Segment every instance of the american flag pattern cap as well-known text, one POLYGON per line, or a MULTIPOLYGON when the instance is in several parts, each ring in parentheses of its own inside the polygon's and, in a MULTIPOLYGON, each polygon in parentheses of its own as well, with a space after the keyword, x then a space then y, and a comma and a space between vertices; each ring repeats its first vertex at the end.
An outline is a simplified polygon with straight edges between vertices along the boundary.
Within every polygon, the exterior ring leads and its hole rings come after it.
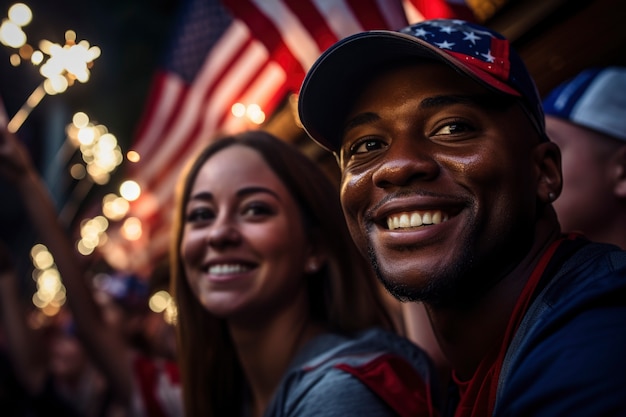
POLYGON ((547 140, 542 105, 535 83, 522 60, 504 36, 486 27, 459 19, 434 19, 420 22, 396 31, 383 30, 362 32, 343 39, 325 51, 312 66, 305 78, 300 91, 298 109, 301 123, 309 135, 323 147, 335 153, 340 147, 340 125, 350 99, 359 89, 358 81, 363 79, 364 68, 370 68, 384 62, 407 57, 422 57, 441 61, 455 68, 491 90, 517 97, 542 139, 547 140))

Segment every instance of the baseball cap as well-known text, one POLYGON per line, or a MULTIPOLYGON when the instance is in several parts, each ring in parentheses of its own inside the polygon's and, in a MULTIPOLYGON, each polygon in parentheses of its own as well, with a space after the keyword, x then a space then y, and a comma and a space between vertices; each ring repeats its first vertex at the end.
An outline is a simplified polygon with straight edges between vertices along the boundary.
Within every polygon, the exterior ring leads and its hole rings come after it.
POLYGON ((547 95, 543 102, 545 113, 557 117, 564 119, 618 139, 626 140, 626 67, 611 66, 604 68, 591 68, 583 71, 573 78, 559 85, 547 95))
POLYGON ((300 121, 308 135, 321 146, 335 153, 340 150, 342 124, 351 103, 373 68, 387 62, 413 57, 434 60, 444 63, 493 91, 518 98, 523 108, 542 138, 546 140, 543 110, 536 86, 521 58, 512 48, 508 40, 502 35, 478 24, 456 19, 434 19, 420 22, 396 31, 386 30, 377 30, 361 32, 342 39, 326 50, 314 63, 306 75, 299 93, 298 110, 300 121))

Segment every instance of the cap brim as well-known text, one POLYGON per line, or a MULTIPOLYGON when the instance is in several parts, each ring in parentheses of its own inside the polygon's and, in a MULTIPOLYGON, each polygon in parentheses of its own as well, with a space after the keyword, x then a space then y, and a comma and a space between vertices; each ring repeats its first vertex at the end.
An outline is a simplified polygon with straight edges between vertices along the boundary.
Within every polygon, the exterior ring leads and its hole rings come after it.
POLYGON ((341 145, 341 134, 343 122, 352 100, 374 67, 389 61, 405 58, 426 58, 442 62, 460 71, 488 88, 511 95, 520 96, 519 92, 487 73, 467 66, 442 50, 411 35, 393 31, 378 30, 359 33, 345 38, 332 46, 322 54, 307 73, 299 93, 298 110, 299 117, 304 129, 311 138, 324 148, 334 153, 338 153, 341 145))

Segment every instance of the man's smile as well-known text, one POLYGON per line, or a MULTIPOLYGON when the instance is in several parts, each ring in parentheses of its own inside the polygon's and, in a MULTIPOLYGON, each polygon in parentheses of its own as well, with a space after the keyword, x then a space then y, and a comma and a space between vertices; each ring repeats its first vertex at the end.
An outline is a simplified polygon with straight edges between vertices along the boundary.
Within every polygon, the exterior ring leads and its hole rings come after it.
POLYGON ((391 215, 387 217, 387 225, 389 230, 393 230, 405 228, 411 228, 435 224, 439 224, 448 220, 449 216, 440 210, 430 210, 428 211, 417 211, 398 213, 391 215))

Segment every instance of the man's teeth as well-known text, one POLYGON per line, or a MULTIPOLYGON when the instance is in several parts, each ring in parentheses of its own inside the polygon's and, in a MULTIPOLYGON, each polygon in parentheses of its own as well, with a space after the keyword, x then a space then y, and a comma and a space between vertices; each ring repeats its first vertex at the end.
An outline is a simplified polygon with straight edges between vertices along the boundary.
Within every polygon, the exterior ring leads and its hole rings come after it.
POLYGON ((393 230, 401 228, 406 228, 417 227, 425 225, 438 224, 448 220, 448 215, 443 213, 440 211, 427 211, 423 212, 415 212, 396 214, 387 218, 387 223, 389 230, 393 230))
POLYGON ((213 265, 208 268, 208 273, 215 275, 222 275, 239 273, 247 271, 251 269, 250 267, 245 265, 239 264, 219 264, 217 265, 213 265))

